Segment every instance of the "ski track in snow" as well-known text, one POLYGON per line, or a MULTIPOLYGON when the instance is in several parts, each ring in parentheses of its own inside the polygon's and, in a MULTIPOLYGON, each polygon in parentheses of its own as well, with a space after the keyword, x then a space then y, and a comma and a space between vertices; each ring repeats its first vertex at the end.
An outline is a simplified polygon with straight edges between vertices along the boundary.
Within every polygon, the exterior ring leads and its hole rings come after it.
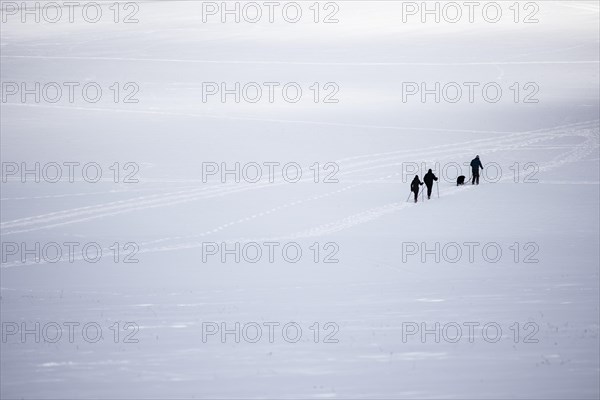
POLYGON ((308 120, 298 120, 267 118, 261 118, 246 116, 236 116, 213 114, 202 114, 171 111, 122 109, 95 107, 65 106, 57 105, 34 104, 18 103, 2 103, 0 107, 19 107, 42 108, 95 112, 127 113, 153 115, 160 115, 172 117, 208 118, 213 119, 237 121, 245 121, 292 124, 318 125, 325 126, 370 129, 395 130, 408 130, 434 132, 452 132, 475 133, 506 134, 510 134, 514 132, 500 131, 487 131, 458 129, 436 128, 405 127, 399 126, 374 125, 308 120))
MULTIPOLYGON (((164 206, 169 206, 186 202, 221 196, 285 184, 281 178, 278 182, 268 183, 266 177, 261 183, 241 185, 232 184, 217 185, 139 197, 90 206, 76 208, 8 221, 0 224, 0 228, 4 230, 11 228, 21 228, 33 225, 33 228, 2 232, 7 235, 51 228, 68 224, 87 221, 103 217, 116 215, 127 212, 164 206)), ((406 150, 357 156, 338 160, 336 162, 344 165, 340 176, 401 165, 408 160, 400 156, 407 154, 417 158, 427 156, 434 156, 438 159, 451 158, 460 158, 484 147, 487 154, 499 151, 511 150, 558 137, 556 128, 548 130, 542 130, 513 134, 506 137, 479 139, 466 142, 437 146, 419 151, 406 150), (391 163, 381 163, 384 161, 396 161, 391 163), (523 140, 524 136, 530 139, 523 140), (354 162, 346 164, 349 160, 354 162), (366 158, 367 160, 357 161, 366 158)), ((558 128, 562 129, 580 129, 588 127, 590 123, 581 123, 558 128)), ((312 178, 308 177, 300 179, 300 182, 308 182, 312 178)), ((364 184, 379 181, 385 177, 364 182, 364 184)), ((568 131, 562 136, 569 136, 574 135, 568 131)), ((597 126, 597 122, 592 122, 593 126, 597 126)), ((304 167, 303 174, 308 167, 304 167)))
POLYGON ((207 64, 262 65, 299 65, 322 66, 419 66, 475 66, 488 65, 492 66, 505 65, 552 65, 575 64, 600 64, 599 60, 574 60, 570 61, 552 60, 522 61, 485 61, 463 62, 351 62, 304 61, 255 60, 205 60, 161 58, 112 57, 78 56, 52 56, 30 55, 2 55, 0 58, 9 59, 31 59, 54 60, 89 61, 110 61, 133 62, 174 63, 207 64))
MULTIPOLYGON (((28 196, 10 197, 0 198, 0 201, 9 201, 32 200, 36 200, 56 198, 91 196, 113 194, 127 194, 160 190, 162 188, 146 188, 132 189, 129 188, 125 189, 116 189, 104 191, 90 192, 65 193, 48 195, 32 196, 28 196)), ((188 186, 183 186, 169 189, 168 190, 197 188, 197 186, 188 186)), ((20 181, 20 177, 16 179, 6 179, 9 181, 20 181)), ((86 182, 82 179, 74 181, 78 182, 86 182)), ((64 179, 60 181, 68 181, 68 177, 64 179)), ((113 179, 107 181, 113 183, 113 179)), ((151 182, 142 182, 146 184, 151 182)))
MULTIPOLYGON (((428 157, 438 162, 445 159, 461 159, 475 152, 490 154, 496 152, 519 149, 542 142, 564 137, 583 138, 584 142, 574 145, 555 146, 559 148, 568 148, 568 151, 539 166, 539 171, 547 171, 582 159, 599 150, 599 120, 531 131, 514 133, 505 137, 477 139, 465 142, 436 146, 418 151, 404 150, 369 154, 345 158, 337 161, 341 166, 339 176, 352 175, 398 166, 407 161, 403 156, 410 155, 412 159, 422 157, 428 157)), ((82 207, 4 222, 1 226, 4 235, 52 228, 64 225, 77 223, 138 210, 177 205, 188 202, 242 193, 248 191, 284 185, 285 181, 271 183, 265 182, 240 186, 235 184, 213 185, 197 189, 183 190, 106 203, 92 206, 82 207), (9 228, 22 228, 14 230, 9 228)), ((264 211, 233 220, 201 233, 193 235, 168 237, 141 243, 139 253, 177 250, 201 247, 203 242, 192 241, 160 246, 155 246, 161 243, 201 238, 224 230, 232 226, 244 223, 299 205, 337 195, 358 187, 379 182, 386 182, 400 175, 400 171, 342 187, 333 191, 289 202, 264 211)), ((239 241, 252 242, 299 239, 323 236, 348 229, 415 206, 408 202, 393 202, 358 212, 337 220, 274 238, 240 238, 229 242, 239 241)), ((30 261, 24 263, 16 261, 2 265, 2 268, 39 264, 45 263, 30 261)), ((469 188, 452 187, 445 190, 443 195, 454 195, 469 188)), ((500 181, 513 178, 505 176, 500 181)), ((308 182, 312 177, 301 179, 308 182)))

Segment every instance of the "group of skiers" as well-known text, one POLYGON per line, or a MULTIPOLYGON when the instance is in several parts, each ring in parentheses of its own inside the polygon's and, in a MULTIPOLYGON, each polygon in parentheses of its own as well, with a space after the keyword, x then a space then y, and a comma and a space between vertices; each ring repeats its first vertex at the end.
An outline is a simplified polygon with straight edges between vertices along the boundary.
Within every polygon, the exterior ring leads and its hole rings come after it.
MULTIPOLYGON (((415 175, 410 187, 414 195, 414 200, 415 204, 418 200, 418 196, 421 185, 425 184, 427 190, 427 198, 430 200, 434 181, 438 181, 438 179, 430 168, 423 178, 423 182, 420 180, 418 175, 415 175)), ((480 173, 480 169, 484 169, 478 154, 470 163, 472 174, 472 185, 479 184, 480 173)), ((459 176, 457 180, 457 185, 462 185, 464 183, 465 176, 459 176)))

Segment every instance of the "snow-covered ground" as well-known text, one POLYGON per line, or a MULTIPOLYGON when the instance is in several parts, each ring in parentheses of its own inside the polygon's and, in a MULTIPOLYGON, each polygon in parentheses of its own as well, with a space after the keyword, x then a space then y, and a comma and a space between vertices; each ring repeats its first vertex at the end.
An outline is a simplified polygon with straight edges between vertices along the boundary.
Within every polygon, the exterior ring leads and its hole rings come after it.
POLYGON ((298 2, 303 12, 300 22, 286 23, 277 7, 274 23, 220 22, 220 15, 202 15, 221 4, 191 1, 102 2, 103 18, 95 24, 81 18, 82 7, 73 7, 74 22, 21 21, 17 3, 2 1, 1 48, 2 266, 1 270, 1 398, 599 398, 599 351, 599 7, 597 2, 520 2, 517 24, 512 2, 502 2, 503 19, 491 24, 475 11, 474 22, 421 21, 406 1, 343 1, 318 3, 319 23, 314 23, 314 2, 298 2), (202 95, 207 83, 259 83, 264 97, 255 103, 202 95), (406 202, 415 164, 421 177, 429 167, 441 178, 430 201, 406 202), (456 164, 469 179, 468 162, 479 153, 485 168, 480 186, 455 186, 456 164), (203 180, 203 171, 223 163, 231 169, 237 161, 247 174, 239 183, 212 175, 203 180), (10 93, 25 82, 32 89, 55 81, 64 93, 55 103, 52 84, 39 100, 10 93), (440 100, 402 95, 424 82, 429 89, 454 82, 440 100), (281 88, 292 81, 303 90, 301 99, 294 104, 282 98, 281 88), (96 103, 81 98, 81 86, 92 82, 104 90, 96 103), (480 90, 485 84, 503 89, 498 102, 487 101, 480 90), (40 162, 40 182, 11 168, 32 167, 40 162), (82 165, 99 164, 103 177, 94 184, 94 167, 83 177, 82 165), (239 261, 217 250, 246 248, 239 261), (52 183, 55 163, 62 165, 63 179, 52 183), (464 90, 461 101, 448 101, 457 85, 464 90), (262 179, 252 183, 256 164, 262 166, 262 179), (271 103, 265 82, 277 83, 271 103), (64 82, 76 83, 72 103, 64 82), (41 259, 28 252, 39 243, 41 259), (94 259, 95 246, 102 248, 103 258, 94 259), (274 179, 269 180, 267 163, 273 163, 274 179), (302 166, 302 177, 295 181, 296 164, 302 166), (76 243, 72 261, 66 243, 76 243), (257 248, 263 250, 259 262, 252 262, 257 248), (71 183, 67 174, 70 161, 75 174, 71 183), (314 102, 315 82, 319 88, 319 102, 314 102), (465 82, 474 87, 472 103, 465 82), (122 102, 129 93, 138 103, 122 102), (54 261, 57 245, 64 257, 54 261), (322 102, 329 93, 338 102, 322 102), (138 23, 121 23, 128 15, 138 23), (339 22, 324 24, 326 15, 339 22), (282 165, 291 165, 283 179, 282 165))

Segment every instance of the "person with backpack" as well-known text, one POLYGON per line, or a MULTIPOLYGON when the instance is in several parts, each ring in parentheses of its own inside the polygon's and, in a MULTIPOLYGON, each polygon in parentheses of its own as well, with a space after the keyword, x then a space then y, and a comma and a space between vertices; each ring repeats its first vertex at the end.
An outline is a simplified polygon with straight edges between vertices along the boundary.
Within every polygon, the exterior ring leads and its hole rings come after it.
POLYGON ((424 177, 423 181, 426 186, 427 190, 427 195, 428 199, 430 199, 432 191, 433 183, 439 179, 433 174, 432 169, 429 169, 427 173, 424 177))
POLYGON ((411 190, 414 194, 414 199, 415 203, 417 203, 420 186, 423 185, 423 181, 422 183, 417 175, 416 174, 412 182, 411 183, 411 190))
POLYGON ((470 165, 472 169, 472 185, 477 184, 478 186, 480 177, 479 170, 480 168, 483 169, 483 166, 480 160, 479 155, 478 155, 471 161, 470 165))

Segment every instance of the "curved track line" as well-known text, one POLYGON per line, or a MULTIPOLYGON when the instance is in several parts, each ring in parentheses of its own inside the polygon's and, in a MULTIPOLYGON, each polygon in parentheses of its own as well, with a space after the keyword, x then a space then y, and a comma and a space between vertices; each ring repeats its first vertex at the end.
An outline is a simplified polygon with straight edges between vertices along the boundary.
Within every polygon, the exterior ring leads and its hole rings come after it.
MULTIPOLYGON (((329 223, 323 224, 294 233, 275 238, 253 239, 244 238, 243 241, 277 240, 295 239, 322 236, 337 232, 378 219, 384 216, 414 206, 409 203, 392 202, 384 205, 368 209, 329 223)), ((566 152, 556 157, 551 161, 541 166, 540 170, 548 170, 577 161, 596 151, 600 147, 598 126, 597 123, 594 127, 573 132, 573 134, 563 133, 553 137, 580 136, 587 138, 584 142, 576 145, 566 152)), ((216 232, 234 224, 244 222, 302 202, 303 201, 295 201, 279 207, 225 224, 197 236, 205 235, 216 232)), ((164 251, 170 251, 189 248, 195 248, 201 246, 202 242, 190 242, 166 246, 142 249, 140 253, 164 251)), ((33 262, 26 263, 14 262, 3 265, 2 268, 8 268, 23 265, 41 264, 33 262)), ((312 196, 312 199, 318 199, 361 185, 357 184, 325 195, 312 196)), ((445 195, 453 195, 460 192, 464 192, 464 188, 454 188, 446 190, 445 195)), ((182 237, 160 239, 146 244, 177 239, 181 239, 182 237)), ((380 181, 400 174, 398 173, 375 179, 380 181)), ((500 180, 512 179, 510 177, 504 177, 500 180)), ((540 138, 524 141, 529 142, 540 138)))
MULTIPOLYGON (((43 229, 48 229, 68 224, 77 223, 138 210, 179 204, 214 197, 272 186, 277 186, 284 183, 274 183, 240 187, 231 184, 227 187, 210 187, 148 196, 67 210, 9 221, 0 224, 2 229, 13 228, 22 228, 33 225, 43 225, 30 228, 13 230, 4 233, 5 235, 28 232, 43 229)), ((520 147, 559 136, 569 135, 569 133, 564 133, 563 128, 574 129, 591 126, 597 126, 597 122, 587 122, 535 131, 535 137, 531 138, 531 134, 525 133, 519 133, 513 134, 508 137, 481 139, 431 148, 414 151, 407 150, 369 155, 360 157, 376 156, 383 154, 395 154, 395 157, 380 158, 353 163, 345 166, 345 171, 339 175, 355 174, 359 172, 399 165, 399 163, 383 164, 366 168, 352 169, 352 167, 384 161, 396 159, 399 155, 407 152, 416 157, 424 155, 440 154, 452 152, 457 147, 461 149, 460 155, 469 154, 464 148, 469 144, 484 148, 494 144, 496 148, 486 152, 493 152, 520 147), (529 136, 529 140, 513 143, 513 141, 529 136), (503 144, 509 144, 506 148, 503 144)), ((358 157, 350 157, 349 160, 354 160, 358 157)), ((451 153, 456 157, 458 153, 451 153)), ((307 181, 312 178, 301 179, 307 181)))

